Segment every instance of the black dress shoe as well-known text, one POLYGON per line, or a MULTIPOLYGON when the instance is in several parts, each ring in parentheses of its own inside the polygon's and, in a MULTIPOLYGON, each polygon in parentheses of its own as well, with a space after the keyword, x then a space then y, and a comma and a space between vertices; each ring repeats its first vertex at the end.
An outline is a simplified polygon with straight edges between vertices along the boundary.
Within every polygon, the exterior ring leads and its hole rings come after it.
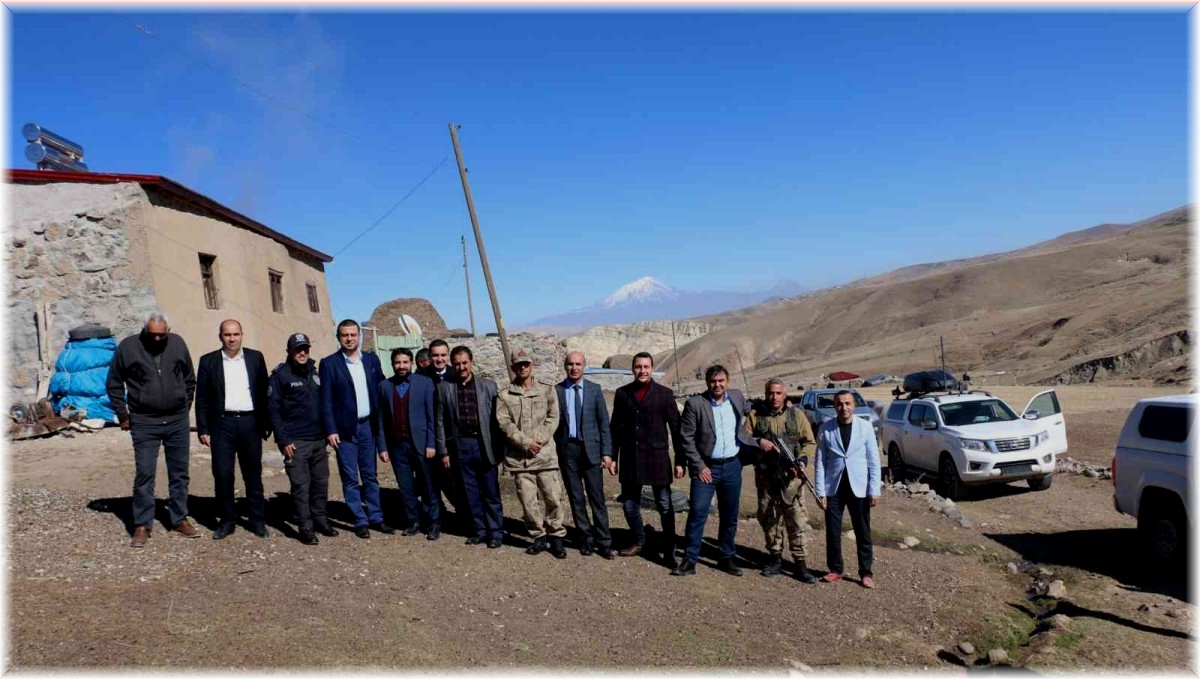
POLYGON ((674 568, 672 570, 670 574, 673 576, 684 576, 695 575, 696 571, 696 562, 684 559, 684 561, 674 568))
POLYGON ((229 524, 221 524, 213 534, 212 537, 215 540, 219 540, 224 539, 232 534, 236 529, 236 525, 231 523, 229 524))
POLYGON ((419 528, 415 523, 402 530, 401 533, 402 536, 411 536, 415 535, 420 532, 419 528))
POLYGON ((490 549, 496 549, 502 546, 502 538, 492 538, 487 541, 487 547, 490 549))
POLYGON ((596 554, 597 554, 604 559, 609 560, 613 560, 615 555, 611 547, 607 546, 601 546, 596 548, 596 554))
POLYGON ((468 545, 477 545, 483 543, 484 539, 477 536, 473 536, 466 539, 465 544, 468 545))
POLYGON ((302 544, 309 545, 317 545, 319 541, 315 534, 311 532, 305 532, 299 533, 299 540, 302 544))
POLYGON ((396 530, 387 524, 382 522, 377 522, 379 523, 370 524, 370 528, 371 528, 383 534, 390 535, 394 534, 396 530))
POLYGON ((540 537, 535 539, 531 546, 525 550, 528 555, 537 555, 546 550, 548 546, 545 537, 540 537))
POLYGON ((439 539, 441 535, 441 530, 439 526, 435 524, 436 525, 431 526, 427 534, 426 535, 426 539, 430 541, 435 541, 439 539))
POLYGON ((588 556, 592 554, 594 550, 591 543, 584 542, 579 548, 579 552, 581 556, 588 556))
POLYGON ((734 576, 738 576, 739 577, 743 575, 742 569, 733 563, 732 559, 724 559, 717 562, 717 569, 734 576))
POLYGON ((370 535, 369 530, 367 526, 359 526, 354 529, 355 534, 358 538, 365 539, 369 539, 370 535))
POLYGON ((251 532, 255 535, 261 538, 269 538, 272 536, 265 525, 259 524, 252 527, 251 532))
POLYGON ((328 537, 335 537, 340 533, 335 529, 330 526, 326 525, 324 526, 316 526, 314 529, 315 532, 328 537))
POLYGON ((558 559, 567 559, 567 553, 562 543, 562 538, 551 538, 550 551, 553 556, 558 559))

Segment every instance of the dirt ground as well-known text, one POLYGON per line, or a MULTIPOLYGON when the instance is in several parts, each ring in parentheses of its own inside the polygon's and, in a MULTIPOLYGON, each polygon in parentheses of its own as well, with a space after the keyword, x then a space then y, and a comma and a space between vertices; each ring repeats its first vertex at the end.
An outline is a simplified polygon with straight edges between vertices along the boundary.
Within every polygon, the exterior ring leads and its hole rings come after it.
MULTIPOLYGON (((294 540, 287 480, 273 445, 265 447, 264 478, 273 537, 263 540, 242 529, 223 542, 207 539, 214 528, 211 459, 193 442, 189 512, 202 527, 202 539, 186 540, 158 526, 145 550, 127 547, 133 462, 128 433, 113 430, 10 444, 9 508, 10 661, 13 669, 88 668, 513 668, 529 666, 617 669, 664 667, 830 671, 858 668, 951 669, 986 665, 988 650, 1004 649, 1012 666, 1035 669, 1190 670, 1192 607, 1183 575, 1148 570, 1140 559, 1133 519, 1113 511, 1111 482, 1060 474, 1049 491, 1032 492, 1023 484, 982 488, 958 504, 974 524, 969 528, 929 510, 923 498, 887 490, 872 514, 877 590, 862 589, 855 578, 835 584, 804 585, 789 577, 763 578, 753 568, 765 557, 750 470, 746 471, 737 543, 746 573, 738 579, 714 569, 716 516, 710 518, 701 566, 695 577, 675 578, 662 565, 643 558, 604 560, 570 550, 567 560, 524 554, 527 542, 511 480, 502 479, 508 539, 500 551, 465 545, 462 535, 447 534, 439 541, 374 534, 365 542, 345 531, 310 548, 294 540), (1057 601, 1029 593, 1034 580, 1063 580, 1068 595, 1057 601), (1057 613, 1071 619, 1056 629, 1049 620, 1057 613), (973 655, 958 650, 961 641, 975 645, 973 655), (908 535, 920 541, 910 549, 900 547, 908 535)), ((1073 458, 1107 464, 1127 410, 1139 398, 1169 390, 1069 386, 1060 390, 1073 458)), ((825 539, 819 511, 809 503, 808 564, 817 575, 825 572, 825 539)), ((608 478, 609 512, 618 548, 628 539, 613 480, 608 478)), ((395 478, 380 465, 385 514, 400 523, 395 478)), ((1019 411, 1038 388, 1002 387, 995 390, 1019 411)), ((334 520, 348 519, 335 472, 330 486, 334 520)), ((843 543, 848 575, 857 572, 852 540, 843 543)), ((160 461, 159 498, 165 494, 165 474, 160 461)), ((657 515, 644 512, 648 525, 657 526, 657 515)))

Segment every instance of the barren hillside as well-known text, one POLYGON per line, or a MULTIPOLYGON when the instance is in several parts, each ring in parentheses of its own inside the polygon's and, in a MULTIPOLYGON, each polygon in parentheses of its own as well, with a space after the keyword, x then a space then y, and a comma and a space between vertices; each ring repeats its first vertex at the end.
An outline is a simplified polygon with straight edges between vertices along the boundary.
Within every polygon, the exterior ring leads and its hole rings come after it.
MULTIPOLYGON (((1189 208, 1185 207, 1130 225, 1105 225, 1075 232, 1018 251, 964 260, 908 267, 838 288, 818 292, 768 310, 745 310, 726 316, 727 327, 679 348, 682 378, 715 361, 737 370, 739 354, 751 374, 777 373, 806 383, 822 373, 840 369, 865 375, 877 372, 895 373, 932 366, 939 335, 946 337, 947 367, 960 371, 1005 371, 1021 382, 1083 382, 1109 378, 1146 379, 1162 382, 1187 380, 1190 347, 1187 275, 1190 258, 1189 208)), ((670 360, 663 365, 672 378, 674 365, 670 360)))

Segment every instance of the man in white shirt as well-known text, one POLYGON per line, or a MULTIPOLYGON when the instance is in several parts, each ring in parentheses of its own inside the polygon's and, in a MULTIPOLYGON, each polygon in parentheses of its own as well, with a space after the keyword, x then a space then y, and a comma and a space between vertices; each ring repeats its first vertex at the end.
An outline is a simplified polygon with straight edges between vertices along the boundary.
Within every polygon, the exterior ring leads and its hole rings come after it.
POLYGON ((201 357, 197 373, 196 422, 200 444, 212 450, 212 465, 219 525, 213 535, 214 540, 224 539, 234 532, 237 519, 234 501, 234 458, 240 467, 250 505, 249 528, 260 537, 270 537, 265 525, 265 502, 261 475, 262 441, 269 437, 271 429, 267 393, 268 377, 263 354, 255 350, 242 347, 243 331, 239 321, 231 319, 222 322, 218 329, 222 347, 201 357))

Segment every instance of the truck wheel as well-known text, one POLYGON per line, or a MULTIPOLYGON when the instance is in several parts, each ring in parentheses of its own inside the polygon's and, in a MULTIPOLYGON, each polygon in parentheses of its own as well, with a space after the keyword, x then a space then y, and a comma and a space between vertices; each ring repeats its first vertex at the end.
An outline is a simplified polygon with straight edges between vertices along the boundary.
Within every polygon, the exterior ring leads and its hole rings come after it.
POLYGON ((1027 483, 1031 489, 1037 491, 1047 490, 1052 486, 1053 474, 1048 474, 1044 476, 1028 478, 1027 483))
POLYGON ((956 501, 964 497, 966 490, 965 484, 961 481, 954 463, 949 454, 943 454, 940 461, 939 468, 939 479, 943 488, 943 496, 949 499, 956 501))
POLYGON ((1186 516, 1177 498, 1149 497, 1144 499, 1139 509, 1138 528, 1145 544, 1155 559, 1166 564, 1177 565, 1182 563, 1186 557, 1187 551, 1188 528, 1186 516))
POLYGON ((888 448, 887 460, 892 482, 904 481, 909 477, 899 448, 893 441, 888 448))

